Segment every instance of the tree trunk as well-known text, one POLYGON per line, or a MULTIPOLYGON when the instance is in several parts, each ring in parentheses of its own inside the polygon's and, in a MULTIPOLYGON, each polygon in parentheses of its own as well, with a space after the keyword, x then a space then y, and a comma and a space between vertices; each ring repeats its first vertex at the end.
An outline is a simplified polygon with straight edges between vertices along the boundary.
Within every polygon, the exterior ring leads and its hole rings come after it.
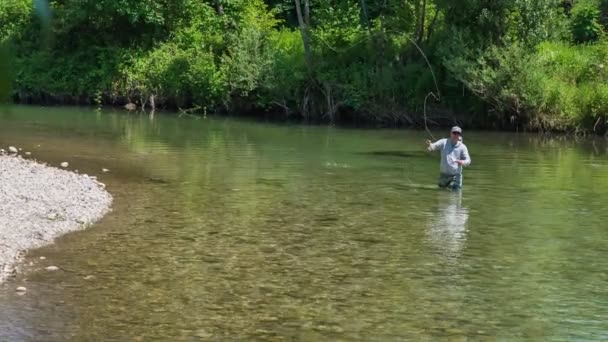
POLYGON ((367 9, 367 6, 365 0, 360 0, 360 4, 361 8, 362 18, 364 22, 364 25, 366 25, 368 29, 368 31, 371 31, 371 24, 369 20, 367 9))
POLYGON ((425 26, 426 12, 426 8, 427 0, 423 0, 422 2, 422 6, 420 12, 419 24, 417 41, 420 45, 423 42, 424 38, 425 26))
MULTIPOLYGON (((310 44, 308 26, 303 17, 302 12, 301 4, 300 0, 294 0, 295 4, 298 21, 304 47, 306 61, 310 68, 311 59, 310 44)), ((308 0, 304 0, 307 8, 308 8, 308 0)), ((306 14, 309 16, 309 13, 306 14)))
POLYGON ((435 24, 439 14, 439 10, 436 8, 435 7, 435 12, 432 20, 428 28, 427 32, 427 36, 426 41, 428 42, 430 39, 433 33, 435 24))
POLYGON ((310 26, 310 7, 309 0, 304 0, 304 20, 307 26, 310 26))
POLYGON ((223 6, 220 1, 221 0, 215 0, 214 2, 216 13, 221 16, 222 15, 224 14, 224 10, 223 6))
POLYGON ((149 99, 150 105, 152 109, 152 111, 155 111, 156 107, 155 99, 155 95, 153 94, 149 96, 149 99))
POLYGON ((415 25, 414 36, 417 38, 419 35, 420 21, 420 0, 415 0, 414 3, 414 7, 415 25))

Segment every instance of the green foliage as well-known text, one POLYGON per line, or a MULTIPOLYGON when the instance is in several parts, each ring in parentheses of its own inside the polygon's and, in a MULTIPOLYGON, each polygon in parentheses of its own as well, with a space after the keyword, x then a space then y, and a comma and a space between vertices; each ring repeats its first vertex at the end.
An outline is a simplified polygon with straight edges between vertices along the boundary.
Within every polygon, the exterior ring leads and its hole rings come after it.
POLYGON ((509 19, 510 25, 510 29, 509 38, 523 43, 528 46, 534 47, 543 41, 561 39, 566 37, 567 28, 563 10, 560 5, 561 0, 537 0, 533 1, 525 0, 515 0, 509 19))
POLYGON ((17 39, 21 37, 24 27, 31 17, 32 5, 31 1, 25 0, 4 0, 0 2, 0 42, 4 41, 10 37, 17 39))
POLYGON ((21 100, 103 104, 133 101, 141 103, 154 94, 158 106, 170 108, 199 107, 215 111, 273 111, 285 116, 321 121, 352 119, 387 124, 419 124, 426 95, 440 87, 441 103, 427 103, 433 112, 466 112, 476 124, 511 127, 515 124, 542 129, 591 129, 608 113, 606 63, 608 49, 603 37, 608 26, 608 0, 579 0, 571 11, 565 11, 560 0, 417 0, 404 2, 400 0, 301 0, 310 48, 307 60, 293 0, 94 0, 5 0, 0 3, 0 83, 0 95, 7 96, 10 82, 21 100))
POLYGON ((571 127, 588 128, 601 116, 608 114, 608 71, 605 64, 608 59, 608 44, 604 42, 598 45, 577 47, 562 43, 544 43, 539 46, 536 52, 530 53, 519 45, 512 45, 507 48, 490 48, 475 63, 464 60, 449 66, 454 73, 460 76, 463 82, 482 99, 491 105, 499 116, 494 119, 498 122, 509 122, 512 116, 519 121, 527 122, 535 128, 561 130, 571 127))
POLYGON ((159 103, 166 101, 180 107, 191 106, 195 103, 213 106, 218 104, 224 90, 223 77, 215 62, 213 53, 200 46, 189 49, 183 49, 175 43, 167 42, 148 54, 135 59, 129 63, 130 65, 124 72, 124 80, 115 85, 115 92, 135 97, 156 94, 159 98, 159 103))
POLYGON ((222 63, 225 67, 227 73, 229 90, 231 95, 241 98, 251 97, 255 101, 253 94, 259 90, 264 76, 271 72, 273 57, 268 46, 271 40, 271 36, 279 22, 275 17, 276 11, 269 11, 262 0, 253 0, 244 4, 242 8, 238 28, 228 36, 228 46, 222 58, 222 63))
POLYGON ((582 0, 577 2, 572 11, 572 16, 571 29, 574 40, 579 43, 593 42, 598 40, 602 34, 602 26, 600 23, 601 11, 600 13, 599 2, 596 0, 582 0))
POLYGON ((271 34, 269 38, 268 51, 272 58, 269 72, 261 75, 260 85, 259 104, 261 108, 278 107, 288 116, 292 115, 294 107, 299 107, 301 97, 302 85, 306 83, 307 75, 304 53, 300 32, 290 29, 284 28, 271 34))
POLYGON ((10 55, 7 42, 0 42, 0 75, 4 76, 0 76, 0 103, 6 102, 9 92, 10 94, 11 80, 11 74, 10 55))

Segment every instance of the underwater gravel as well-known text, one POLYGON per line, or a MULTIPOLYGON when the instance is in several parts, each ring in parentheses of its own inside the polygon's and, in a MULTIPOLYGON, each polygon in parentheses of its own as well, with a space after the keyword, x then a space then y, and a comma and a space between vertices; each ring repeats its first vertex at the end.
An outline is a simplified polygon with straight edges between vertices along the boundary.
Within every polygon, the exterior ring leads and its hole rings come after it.
POLYGON ((50 243, 56 238, 66 233, 85 228, 101 218, 109 211, 112 203, 112 197, 105 189, 105 185, 88 176, 56 168, 17 156, 0 155, 0 283, 16 272, 16 266, 26 250, 43 246, 50 243))

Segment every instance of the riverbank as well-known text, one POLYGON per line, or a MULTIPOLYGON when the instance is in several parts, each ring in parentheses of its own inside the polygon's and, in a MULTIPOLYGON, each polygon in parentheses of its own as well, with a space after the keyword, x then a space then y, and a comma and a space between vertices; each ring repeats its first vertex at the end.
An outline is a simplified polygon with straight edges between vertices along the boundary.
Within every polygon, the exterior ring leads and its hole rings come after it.
POLYGON ((56 168, 17 156, 0 155, 0 171, 2 175, 0 182, 0 283, 16 272, 16 265, 27 250, 49 244, 56 238, 67 233, 81 229, 97 221, 109 211, 113 197, 104 189, 104 185, 92 177, 56 168))

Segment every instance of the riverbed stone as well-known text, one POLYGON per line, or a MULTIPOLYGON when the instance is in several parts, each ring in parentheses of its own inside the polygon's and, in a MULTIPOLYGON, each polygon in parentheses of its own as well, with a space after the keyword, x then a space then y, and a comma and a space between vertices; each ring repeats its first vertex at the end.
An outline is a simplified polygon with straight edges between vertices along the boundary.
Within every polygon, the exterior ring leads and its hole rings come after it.
POLYGON ((13 146, 9 146, 8 150, 10 154, 11 153, 14 154, 18 153, 18 149, 17 148, 13 146))
POLYGON ((69 163, 67 162, 63 162, 59 165, 63 168, 67 168, 69 165, 69 163))
POLYGON ((16 291, 19 292, 26 292, 27 290, 27 288, 22 286, 20 286, 16 288, 16 291))
POLYGON ((56 266, 49 266, 45 268, 48 271, 56 271, 60 269, 56 266))

